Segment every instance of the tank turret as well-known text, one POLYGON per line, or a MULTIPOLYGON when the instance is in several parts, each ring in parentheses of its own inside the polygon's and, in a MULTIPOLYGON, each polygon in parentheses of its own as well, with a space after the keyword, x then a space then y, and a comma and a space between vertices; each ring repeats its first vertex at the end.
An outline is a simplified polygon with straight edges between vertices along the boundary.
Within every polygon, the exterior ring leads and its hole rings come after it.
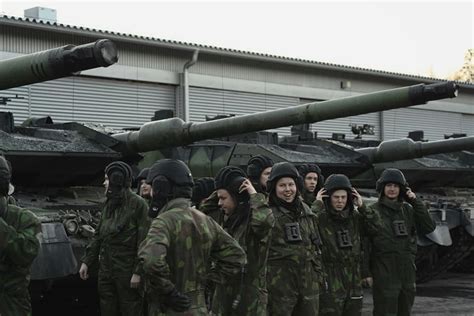
POLYGON ((423 104, 432 100, 457 97, 457 85, 451 82, 426 85, 422 84, 399 88, 320 102, 316 102, 280 109, 199 123, 185 122, 178 118, 173 118, 147 123, 141 127, 139 131, 128 132, 114 135, 116 139, 125 143, 129 151, 136 152, 144 152, 169 147, 185 145, 196 141, 257 131, 294 125, 319 122, 325 120, 351 116, 423 104))
POLYGON ((0 61, 0 90, 51 80, 72 75, 84 70, 100 67, 107 67, 117 62, 118 58, 116 46, 112 41, 106 39, 102 39, 95 42, 78 46, 68 45, 61 47, 0 61))

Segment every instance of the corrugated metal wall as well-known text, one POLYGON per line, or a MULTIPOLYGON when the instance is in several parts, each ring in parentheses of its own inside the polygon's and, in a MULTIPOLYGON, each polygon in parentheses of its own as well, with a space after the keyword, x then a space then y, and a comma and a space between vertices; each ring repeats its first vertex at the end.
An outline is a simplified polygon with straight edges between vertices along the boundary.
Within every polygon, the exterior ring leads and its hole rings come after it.
POLYGON ((136 127, 150 120, 156 110, 165 109, 175 109, 175 87, 170 85, 151 84, 145 83, 82 77, 69 77, 52 81, 1 91, 0 96, 13 96, 17 94, 25 99, 18 100, 14 99, 8 103, 5 109, 14 113, 16 125, 20 123, 29 117, 51 116, 54 122, 76 121, 86 123, 98 123, 115 128, 136 127))
POLYGON ((385 139, 400 138, 407 137, 409 131, 420 130, 424 130, 424 139, 429 140, 436 140, 443 139, 445 134, 464 133, 470 135, 474 135, 474 115, 470 115, 458 113, 434 111, 410 108, 412 109, 402 109, 392 110, 384 112, 384 131, 385 139))
MULTIPOLYGON (((194 87, 190 87, 190 121, 199 122, 205 121, 205 115, 214 116, 220 114, 231 114, 240 115, 265 111, 269 110, 282 108, 299 104, 299 99, 297 98, 260 94, 239 92, 226 90, 209 89, 194 87)), ((290 127, 271 130, 273 132, 277 132, 281 135, 290 135, 290 127)))

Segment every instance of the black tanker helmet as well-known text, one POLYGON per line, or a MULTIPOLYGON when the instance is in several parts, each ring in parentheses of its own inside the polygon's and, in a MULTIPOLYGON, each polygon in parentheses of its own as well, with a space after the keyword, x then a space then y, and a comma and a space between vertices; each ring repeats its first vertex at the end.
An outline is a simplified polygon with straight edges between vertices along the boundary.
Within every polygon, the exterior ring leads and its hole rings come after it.
POLYGON ((195 205, 199 205, 203 199, 204 199, 210 196, 215 190, 215 182, 213 178, 209 177, 203 177, 205 178, 200 178, 195 181, 194 183, 193 192, 191 200, 195 205))
POLYGON ((323 175, 319 166, 313 163, 308 163, 310 164, 304 164, 300 165, 297 167, 298 171, 303 179, 304 180, 307 174, 313 172, 317 174, 318 175, 318 179, 315 191, 317 192, 318 190, 322 188, 324 183, 325 183, 325 179, 323 175))
POLYGON ((154 163, 151 167, 148 174, 146 182, 152 186, 153 194, 149 212, 149 216, 153 218, 157 216, 160 210, 169 200, 180 197, 187 198, 191 198, 194 184, 191 172, 187 165, 183 161, 174 159, 163 159, 154 163))
POLYGON ((256 186, 254 185, 260 186, 260 178, 262 173, 266 168, 271 167, 275 164, 274 163, 272 159, 266 156, 262 155, 257 155, 250 158, 247 164, 247 174, 250 180, 254 186, 256 186))
POLYGON ((392 168, 388 168, 383 171, 379 179, 377 180, 376 187, 377 192, 382 196, 384 195, 384 188, 386 184, 390 183, 394 183, 399 185, 400 187, 400 195, 401 197, 405 197, 406 191, 408 187, 408 184, 402 172, 398 169, 392 168))
MULTIPOLYGON (((327 179, 324 184, 324 189, 326 190, 329 197, 337 190, 343 190, 347 191, 347 197, 348 197, 347 201, 350 211, 354 208, 352 191, 353 187, 348 177, 342 174, 331 174, 327 179)), ((329 202, 326 198, 325 203, 329 202)))
POLYGON ((304 187, 303 180, 298 171, 294 165, 288 162, 281 162, 273 165, 272 170, 267 183, 267 191, 270 193, 275 191, 276 184, 280 178, 287 177, 293 178, 297 187, 298 193, 300 195, 304 187))
POLYGON ((240 168, 235 166, 226 166, 219 171, 215 178, 215 186, 216 190, 220 189, 224 189, 228 191, 233 197, 238 204, 248 201, 249 196, 246 191, 242 193, 239 193, 239 189, 243 182, 246 180, 247 176, 244 171, 240 168))

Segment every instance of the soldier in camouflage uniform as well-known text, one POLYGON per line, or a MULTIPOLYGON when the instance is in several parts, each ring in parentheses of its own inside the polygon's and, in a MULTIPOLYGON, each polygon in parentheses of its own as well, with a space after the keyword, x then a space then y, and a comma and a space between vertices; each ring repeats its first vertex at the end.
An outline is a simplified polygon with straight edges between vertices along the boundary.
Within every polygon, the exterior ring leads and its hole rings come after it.
POLYGON ((150 309, 150 316, 163 315, 208 315, 204 294, 205 284, 209 278, 217 282, 222 282, 229 279, 235 279, 246 262, 245 253, 235 240, 228 234, 211 218, 192 207, 190 199, 192 194, 193 182, 189 169, 181 160, 163 159, 153 165, 146 181, 152 184, 152 207, 159 209, 157 217, 153 220, 150 230, 139 251, 139 255, 145 272, 146 288, 150 309), (208 269, 211 259, 216 263, 216 268, 210 274, 208 269))
POLYGON ((375 235, 380 227, 380 219, 370 208, 366 208, 359 193, 352 187, 348 178, 340 173, 329 176, 322 189, 317 192, 316 200, 311 208, 318 218, 318 223, 322 244, 322 256, 323 270, 325 274, 325 289, 322 289, 320 297, 320 315, 335 316, 351 316, 362 315, 362 294, 360 264, 362 259, 361 236, 375 235))
POLYGON ((272 227, 274 226, 275 222, 272 212, 267 203, 265 195, 257 192, 243 170, 237 167, 229 166, 220 170, 216 177, 215 183, 219 200, 218 201, 219 206, 225 214, 227 219, 223 224, 224 229, 237 240, 246 253, 248 262, 241 276, 233 282, 217 285, 212 306, 212 314, 229 316, 234 315, 265 316, 267 312, 266 266, 272 227))
POLYGON ((319 282, 321 282, 320 242, 316 219, 309 207, 301 200, 300 193, 303 188, 303 181, 296 169, 291 163, 284 162, 275 164, 272 169, 267 185, 269 192, 269 203, 276 220, 273 230, 268 260, 267 284, 269 295, 268 315, 318 315, 319 289, 319 282))
POLYGON ((8 193, 11 175, 11 170, 5 158, 0 156, 0 315, 5 316, 24 316, 31 315, 31 308, 30 297, 28 289, 31 265, 38 253, 40 246, 38 236, 41 232, 41 224, 34 214, 29 211, 7 203, 8 193))
POLYGON ((199 210, 203 212, 207 215, 212 217, 216 221, 221 224, 223 220, 223 214, 218 205, 218 200, 217 193, 215 189, 215 183, 214 178, 208 177, 204 177, 196 180, 193 188, 193 194, 191 200, 194 206, 199 210))
POLYGON ((140 172, 137 177, 137 194, 139 195, 147 201, 147 203, 150 203, 151 199, 151 187, 146 181, 149 170, 149 168, 145 168, 140 171, 140 172))
POLYGON ((98 288, 100 299, 101 316, 136 315, 142 315, 142 299, 138 290, 141 280, 142 270, 138 260, 137 251, 147 232, 149 225, 147 214, 148 206, 144 199, 132 192, 130 188, 131 182, 131 168, 123 162, 118 161, 108 165, 105 170, 106 201, 97 230, 86 250, 79 273, 82 279, 87 279, 89 267, 94 264, 99 263, 98 282, 98 288))
POLYGON ((254 187, 257 191, 259 193, 267 194, 267 187, 266 183, 270 174, 273 164, 274 164, 271 158, 263 155, 256 155, 249 159, 247 166, 247 174, 254 187))
POLYGON ((303 179, 304 181, 304 189, 302 193, 302 197, 304 202, 310 207, 314 201, 316 197, 317 192, 323 187, 324 180, 324 176, 323 176, 320 168, 315 164, 309 163, 311 164, 304 164, 297 167, 298 171, 303 179))
POLYGON ((408 187, 403 173, 397 169, 385 169, 377 182, 377 190, 380 195, 379 200, 371 206, 376 211, 380 214, 382 225, 379 234, 370 238, 370 269, 373 279, 373 285, 374 315, 395 316, 410 316, 415 297, 416 281, 415 260, 417 248, 417 230, 422 234, 427 234, 435 230, 435 224, 431 218, 424 204, 408 187))

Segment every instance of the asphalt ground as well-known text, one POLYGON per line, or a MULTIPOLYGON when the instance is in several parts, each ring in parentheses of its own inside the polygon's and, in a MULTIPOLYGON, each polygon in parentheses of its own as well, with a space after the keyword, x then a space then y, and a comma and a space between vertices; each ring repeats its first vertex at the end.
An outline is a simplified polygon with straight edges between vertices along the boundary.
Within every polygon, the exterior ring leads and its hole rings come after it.
MULTIPOLYGON (((417 294, 412 311, 412 315, 419 315, 442 316, 448 315, 467 316, 474 316, 474 274, 446 273, 438 278, 422 284, 417 284, 417 294)), ((364 291, 363 316, 367 316, 372 315, 372 294, 370 289, 364 291)))

